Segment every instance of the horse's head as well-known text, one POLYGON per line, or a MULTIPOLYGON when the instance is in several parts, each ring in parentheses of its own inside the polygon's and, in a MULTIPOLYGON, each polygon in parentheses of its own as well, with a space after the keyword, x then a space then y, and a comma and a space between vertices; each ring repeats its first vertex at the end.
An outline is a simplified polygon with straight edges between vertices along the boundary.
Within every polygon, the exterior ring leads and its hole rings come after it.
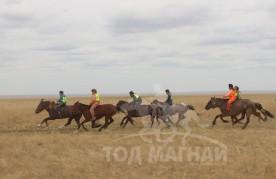
POLYGON ((219 107, 220 103, 218 100, 218 98, 212 97, 211 98, 207 104, 205 108, 206 110, 210 110, 208 109, 219 107))
POLYGON ((47 101, 46 101, 43 99, 42 98, 35 111, 36 115, 37 114, 48 108, 49 108, 49 103, 51 102, 47 101))
POLYGON ((150 103, 153 105, 156 105, 160 107, 161 107, 165 104, 157 100, 152 100, 154 101, 150 103))
POLYGON ((129 103, 125 101, 121 100, 116 104, 116 108, 119 109, 120 109, 121 113, 123 109, 124 110, 129 103))
POLYGON ((156 105, 159 101, 155 99, 155 100, 152 101, 151 104, 155 104, 156 105))
POLYGON ((79 109, 80 104, 78 100, 76 103, 75 101, 75 103, 69 111, 70 114, 72 114, 76 113, 79 109))
POLYGON ((163 112, 162 114, 162 108, 157 106, 158 105, 152 104, 150 105, 148 105, 148 114, 152 117, 158 116, 158 117, 162 116, 163 112))

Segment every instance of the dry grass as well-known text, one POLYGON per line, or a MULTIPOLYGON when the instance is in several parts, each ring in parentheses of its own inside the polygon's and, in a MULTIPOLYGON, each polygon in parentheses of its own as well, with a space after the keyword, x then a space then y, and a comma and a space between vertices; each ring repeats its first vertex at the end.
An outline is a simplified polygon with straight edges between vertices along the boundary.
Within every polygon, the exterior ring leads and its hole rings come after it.
MULTIPOLYGON (((254 116, 246 130, 242 130, 239 124, 233 127, 229 124, 224 124, 218 120, 216 127, 200 128, 194 120, 190 124, 192 131, 190 133, 212 138, 226 145, 227 147, 227 163, 206 165, 202 164, 196 165, 189 163, 184 156, 183 162, 175 162, 171 160, 168 162, 160 162, 152 163, 148 162, 148 148, 162 146, 166 150, 170 146, 177 148, 181 145, 180 136, 175 137, 172 143, 165 145, 157 142, 147 143, 139 137, 134 137, 112 142, 119 138, 138 134, 144 126, 139 118, 135 119, 135 126, 127 125, 125 129, 119 129, 119 123, 124 115, 118 113, 115 117, 115 122, 106 130, 101 133, 94 129, 90 129, 90 124, 85 125, 89 127, 89 132, 72 133, 77 128, 74 120, 71 126, 65 129, 59 130, 58 127, 66 123, 66 120, 49 121, 50 127, 37 128, 37 124, 41 122, 43 118, 47 116, 46 111, 36 116, 34 111, 40 99, 0 99, 0 178, 205 178, 276 178, 276 134, 276 119, 271 119, 264 123, 259 123, 254 116), (134 146, 141 146, 142 165, 135 163, 128 165, 127 161, 125 162, 117 162, 112 159, 110 163, 106 159, 106 153, 101 150, 106 146, 114 147, 123 146, 129 149, 134 146)), ((205 111, 204 108, 210 96, 179 96, 174 98, 175 101, 193 105, 201 115, 199 121, 202 124, 210 123, 218 111, 217 110, 205 111)), ((275 100, 274 102, 275 95, 248 95, 242 97, 263 103, 263 107, 276 115, 275 100)), ((196 147, 212 146, 213 144, 193 138, 188 138, 187 146, 196 147)), ((110 97, 102 98, 103 103, 110 103, 115 104, 120 99, 126 99, 128 98, 110 97)), ((84 103, 88 102, 90 98, 75 98, 70 99, 71 103, 78 100, 84 103)), ((177 132, 186 132, 184 128, 178 127, 177 132)), ((148 97, 143 101, 150 102, 153 98, 148 97)), ((170 132, 170 129, 163 129, 162 132, 170 132)), ((155 140, 154 135, 148 137, 155 140)), ((149 121, 149 118, 144 118, 145 121, 149 121)), ((192 115, 192 112, 186 115, 192 115)), ((103 123, 102 119, 99 123, 103 123)), ((156 129, 157 125, 153 127, 156 129)))

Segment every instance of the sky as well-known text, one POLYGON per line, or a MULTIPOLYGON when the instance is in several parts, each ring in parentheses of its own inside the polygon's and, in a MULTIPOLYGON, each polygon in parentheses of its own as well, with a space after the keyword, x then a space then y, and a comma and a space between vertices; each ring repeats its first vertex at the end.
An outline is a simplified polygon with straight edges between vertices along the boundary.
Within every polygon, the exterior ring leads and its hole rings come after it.
POLYGON ((114 1, 108 0, 97 1, 93 0, 0 0, 0 95, 26 95, 57 94, 61 89, 67 94, 90 94, 93 87, 103 94, 127 94, 131 90, 137 93, 154 93, 154 86, 158 85, 163 89, 169 89, 173 92, 227 91, 227 84, 232 83, 239 86, 241 90, 276 90, 276 0, 204 0, 118 0, 114 1))

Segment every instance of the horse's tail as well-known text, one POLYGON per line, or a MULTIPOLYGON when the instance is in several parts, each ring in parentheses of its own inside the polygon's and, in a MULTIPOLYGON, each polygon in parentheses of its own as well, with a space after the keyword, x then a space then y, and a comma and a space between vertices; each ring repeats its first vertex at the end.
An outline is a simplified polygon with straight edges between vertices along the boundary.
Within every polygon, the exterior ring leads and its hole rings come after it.
POLYGON ((254 103, 257 109, 259 110, 265 115, 271 118, 272 118, 276 117, 271 113, 263 108, 261 104, 259 103, 254 103))
POLYGON ((187 105, 188 109, 191 110, 195 110, 194 106, 190 105, 187 105))

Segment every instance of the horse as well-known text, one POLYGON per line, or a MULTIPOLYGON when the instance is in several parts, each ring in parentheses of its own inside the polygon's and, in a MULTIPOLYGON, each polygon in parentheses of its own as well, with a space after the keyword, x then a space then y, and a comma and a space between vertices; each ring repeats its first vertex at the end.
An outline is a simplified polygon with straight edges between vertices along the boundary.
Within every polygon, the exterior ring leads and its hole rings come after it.
POLYGON ((262 108, 262 105, 258 103, 255 103, 248 99, 240 99, 234 102, 231 106, 231 108, 229 112, 225 110, 227 105, 228 99, 224 99, 212 97, 207 104, 205 108, 207 110, 211 109, 212 108, 220 108, 221 114, 217 115, 213 121, 212 125, 214 126, 216 123, 216 119, 218 118, 222 118, 228 116, 230 116, 232 120, 232 123, 235 124, 239 122, 245 118, 247 119, 245 124, 242 128, 244 130, 250 121, 250 119, 251 113, 259 118, 259 122, 261 120, 266 121, 267 117, 268 116, 272 118, 275 116, 268 111, 262 108), (234 116, 236 116, 240 114, 241 114, 243 115, 241 119, 234 121, 233 122, 234 116), (261 113, 257 112, 257 109, 261 111, 265 118, 262 118, 261 113))
POLYGON ((169 117, 168 116, 172 116, 178 113, 178 119, 175 125, 178 125, 181 120, 185 119, 185 118, 184 114, 189 110, 193 110, 194 112, 195 108, 191 105, 179 104, 180 103, 169 105, 166 110, 167 112, 164 111, 164 107, 165 103, 163 102, 159 102, 158 100, 154 100, 151 104, 157 105, 158 107, 158 111, 162 111, 160 112, 156 112, 160 115, 157 117, 160 117, 164 122, 166 118, 167 118, 172 125, 173 123, 169 117), (166 114, 167 116, 165 116, 166 114))
POLYGON ((46 125, 47 126, 48 126, 48 122, 46 121, 51 120, 68 118, 68 120, 64 127, 70 125, 72 120, 75 119, 75 120, 79 128, 80 126, 80 121, 79 123, 81 116, 82 118, 82 114, 78 111, 76 113, 72 114, 69 113, 69 111, 72 107, 72 105, 68 105, 64 107, 61 108, 61 112, 60 116, 56 110, 52 108, 53 102, 44 100, 45 99, 41 99, 41 100, 37 107, 35 111, 35 114, 38 114, 44 110, 48 111, 49 117, 45 118, 39 125, 40 127, 45 121, 46 125))
MULTIPOLYGON (((92 116, 90 112, 90 110, 91 106, 76 102, 73 106, 70 111, 72 114, 78 111, 80 111, 83 115, 85 118, 85 120, 81 122, 81 127, 82 125, 83 129, 87 131, 87 130, 84 125, 84 123, 91 121, 92 123, 92 128, 96 128, 100 127, 99 131, 103 130, 101 129, 106 129, 108 126, 109 125, 114 122, 114 121, 112 117, 118 112, 119 112, 117 108, 114 105, 110 104, 106 104, 100 105, 95 108, 95 115, 96 119, 94 120, 92 120, 92 116), (100 119, 103 117, 105 117, 105 123, 103 126, 99 124, 100 125, 95 125, 95 121, 100 119)), ((80 126, 79 125, 78 130, 80 129, 80 126)))
MULTIPOLYGON (((140 105, 137 109, 132 106, 128 105, 131 104, 125 101, 121 100, 116 104, 117 109, 121 112, 127 115, 122 119, 122 120, 120 124, 121 128, 124 128, 129 121, 132 125, 134 125, 132 117, 144 117, 150 115, 151 117, 151 127, 152 127, 154 122, 153 122, 155 117, 157 117, 157 116, 156 111, 156 105, 140 105), (127 118, 127 120, 124 124, 124 122, 127 118)), ((157 118, 157 121, 160 125, 160 123, 157 118)))

